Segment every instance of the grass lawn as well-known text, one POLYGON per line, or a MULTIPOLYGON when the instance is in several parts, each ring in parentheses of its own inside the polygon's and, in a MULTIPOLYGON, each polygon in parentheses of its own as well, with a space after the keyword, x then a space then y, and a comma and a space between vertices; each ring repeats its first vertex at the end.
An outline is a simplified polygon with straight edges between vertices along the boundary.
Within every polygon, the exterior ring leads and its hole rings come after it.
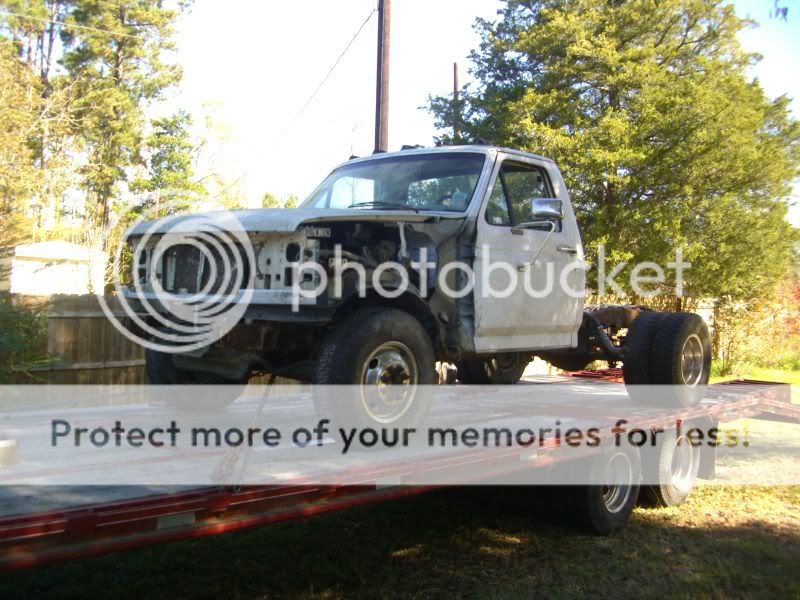
POLYGON ((800 371, 787 370, 772 368, 749 366, 744 366, 737 369, 733 375, 727 376, 715 376, 710 379, 712 383, 738 378, 745 378, 793 384, 793 386, 800 385, 800 371))
POLYGON ((748 367, 741 371, 745 374, 741 376, 768 381, 773 381, 792 384, 794 386, 800 385, 800 371, 793 371, 778 369, 759 367, 748 367))
POLYGON ((712 377, 710 383, 715 383, 731 379, 739 378, 743 378, 791 384, 792 390, 792 399, 793 403, 800 403, 800 371, 761 367, 745 365, 736 369, 736 373, 729 376, 716 376, 712 377))
POLYGON ((537 503, 531 490, 516 488, 454 489, 278 525, 15 573, 0 580, 0 596, 8 598, 55 596, 63 597, 140 596, 273 598, 430 597, 520 598, 534 596, 583 597, 591 595, 637 597, 650 595, 800 597, 800 487, 771 488, 706 485, 699 487, 684 507, 669 509, 637 509, 626 529, 608 538, 589 536, 576 530, 548 504, 537 503))

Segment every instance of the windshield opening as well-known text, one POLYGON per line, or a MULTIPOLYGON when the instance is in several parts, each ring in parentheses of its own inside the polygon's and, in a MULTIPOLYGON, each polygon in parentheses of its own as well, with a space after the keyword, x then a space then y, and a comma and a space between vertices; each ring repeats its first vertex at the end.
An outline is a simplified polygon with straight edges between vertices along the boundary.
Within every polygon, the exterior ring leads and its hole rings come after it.
POLYGON ((485 155, 468 153, 451 153, 392 157, 343 166, 330 174, 301 206, 305 208, 325 208, 342 209, 355 208, 369 210, 403 209, 429 211, 447 211, 462 212, 466 210, 472 198, 485 161, 485 155))

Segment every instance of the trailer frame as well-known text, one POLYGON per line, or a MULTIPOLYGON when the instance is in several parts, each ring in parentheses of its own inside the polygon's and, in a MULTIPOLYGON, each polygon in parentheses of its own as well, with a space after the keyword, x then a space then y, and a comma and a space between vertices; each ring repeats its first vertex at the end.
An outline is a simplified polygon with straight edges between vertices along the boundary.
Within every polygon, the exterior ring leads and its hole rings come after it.
MULTIPOLYGON (((386 483, 386 478, 376 476, 372 482, 367 479, 355 485, 303 485, 253 486, 237 488, 203 487, 179 492, 8 516, 0 518, 0 572, 33 567, 175 541, 193 539, 317 515, 323 513, 416 495, 442 487, 438 485, 409 486, 386 483)), ((753 380, 735 380, 709 386, 723 392, 729 386, 746 386, 749 392, 745 398, 730 402, 711 402, 687 409, 677 409, 630 424, 639 427, 656 427, 675 422, 707 419, 722 423, 744 418, 756 418, 800 424, 800 405, 791 404, 790 385, 753 380)), ((572 377, 618 381, 622 378, 619 368, 573 373, 572 377)), ((545 445, 543 456, 535 462, 537 466, 548 464, 547 451, 556 448, 555 444, 545 445)), ((431 470, 447 468, 447 464, 431 463, 431 470)))

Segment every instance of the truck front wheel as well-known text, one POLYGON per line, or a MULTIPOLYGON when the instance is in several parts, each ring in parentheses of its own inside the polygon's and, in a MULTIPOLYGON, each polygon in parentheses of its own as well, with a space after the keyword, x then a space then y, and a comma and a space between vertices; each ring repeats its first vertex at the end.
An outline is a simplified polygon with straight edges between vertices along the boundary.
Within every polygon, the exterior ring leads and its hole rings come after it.
POLYGON ((314 396, 318 414, 349 426, 416 425, 426 415, 429 404, 429 391, 421 387, 435 383, 435 356, 430 336, 417 319, 404 311, 388 308, 369 308, 358 311, 336 326, 325 338, 316 362, 313 382, 319 386, 314 396), (343 385, 353 386, 349 388, 333 387, 343 385))

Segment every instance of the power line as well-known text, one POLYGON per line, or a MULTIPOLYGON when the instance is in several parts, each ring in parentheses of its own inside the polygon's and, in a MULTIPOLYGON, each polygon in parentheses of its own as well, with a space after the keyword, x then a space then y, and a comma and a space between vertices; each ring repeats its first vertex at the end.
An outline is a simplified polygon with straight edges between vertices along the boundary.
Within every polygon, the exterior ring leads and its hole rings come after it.
POLYGON ((63 26, 69 28, 85 30, 100 33, 105 33, 110 35, 135 39, 141 39, 140 36, 118 32, 114 32, 104 29, 64 22, 63 21, 53 20, 42 17, 38 17, 5 11, 0 11, 0 16, 14 17, 34 21, 63 26))
POLYGON ((366 18, 355 33, 331 67, 302 107, 287 126, 284 132, 288 130, 297 120, 314 99, 322 87, 326 82, 334 70, 348 51, 353 43, 362 31, 372 17, 377 11, 377 9, 373 9, 366 18))

